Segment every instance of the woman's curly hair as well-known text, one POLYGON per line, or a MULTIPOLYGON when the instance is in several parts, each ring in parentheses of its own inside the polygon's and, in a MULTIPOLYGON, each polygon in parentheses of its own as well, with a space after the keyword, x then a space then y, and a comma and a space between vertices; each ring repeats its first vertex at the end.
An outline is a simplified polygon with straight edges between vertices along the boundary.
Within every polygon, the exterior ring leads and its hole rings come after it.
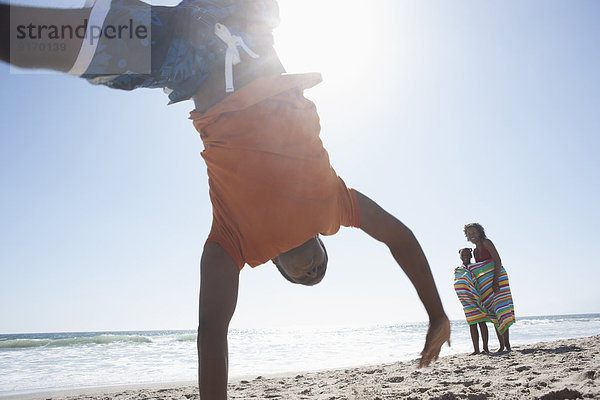
POLYGON ((467 229, 471 228, 475 228, 479 233, 481 237, 482 238, 486 238, 485 231, 482 225, 478 223, 470 223, 465 225, 463 231, 466 237, 467 233, 467 229))

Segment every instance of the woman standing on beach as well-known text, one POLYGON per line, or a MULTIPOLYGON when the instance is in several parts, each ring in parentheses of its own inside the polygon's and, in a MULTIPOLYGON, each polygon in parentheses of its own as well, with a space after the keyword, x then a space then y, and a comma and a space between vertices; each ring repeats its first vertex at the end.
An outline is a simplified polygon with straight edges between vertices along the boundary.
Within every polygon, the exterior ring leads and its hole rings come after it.
POLYGON ((508 277, 503 267, 499 254, 491 240, 486 237, 484 227, 478 223, 471 223, 464 226, 464 233, 467 239, 476 246, 474 252, 475 262, 481 265, 473 270, 476 279, 479 284, 481 297, 481 302, 494 318, 494 323, 500 345, 498 352, 511 350, 509 339, 509 326, 515 322, 513 302, 508 281, 508 277))

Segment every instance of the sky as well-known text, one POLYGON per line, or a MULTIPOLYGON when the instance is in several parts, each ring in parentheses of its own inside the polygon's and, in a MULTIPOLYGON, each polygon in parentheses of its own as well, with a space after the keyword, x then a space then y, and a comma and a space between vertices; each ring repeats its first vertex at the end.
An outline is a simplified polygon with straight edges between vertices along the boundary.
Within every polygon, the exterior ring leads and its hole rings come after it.
MULTIPOLYGON (((465 318, 453 288, 453 270, 459 265, 458 250, 468 245, 462 231, 465 223, 480 222, 497 248, 510 278, 517 319, 522 316, 600 312, 600 273, 593 260, 599 243, 600 57, 600 3, 596 1, 399 1, 280 0, 282 24, 275 32, 276 48, 289 73, 320 71, 325 81, 305 94, 316 103, 322 121, 321 136, 334 168, 347 184, 368 195, 412 229, 426 253, 445 309, 451 319, 465 318)), ((192 102, 167 106, 167 96, 159 90, 118 91, 89 84, 85 80, 46 71, 19 70, 0 63, 0 333, 174 329, 197 328, 200 253, 211 224, 211 208, 201 141, 188 118, 192 102)), ((343 227, 337 235, 324 238, 329 254, 328 274, 320 285, 309 288, 287 283, 271 264, 241 270, 239 299, 231 328, 342 326, 347 327, 422 321, 428 318, 412 286, 385 247, 357 229, 343 227)), ((42 0, 19 0, 12 4, 45 4, 42 0)), ((78 1, 58 1, 55 6, 78 6, 78 1)))

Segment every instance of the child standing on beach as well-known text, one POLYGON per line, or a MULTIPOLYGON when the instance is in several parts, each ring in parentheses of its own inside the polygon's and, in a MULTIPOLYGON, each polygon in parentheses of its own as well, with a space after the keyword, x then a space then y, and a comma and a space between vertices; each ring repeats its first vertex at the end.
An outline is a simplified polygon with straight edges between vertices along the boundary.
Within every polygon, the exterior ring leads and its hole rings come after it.
POLYGON ((500 257, 496 248, 490 239, 486 237, 484 227, 478 223, 471 223, 464 226, 463 232, 468 240, 476 245, 474 255, 476 263, 481 263, 482 267, 477 270, 478 278, 482 282, 481 287, 482 302, 486 302, 488 299, 493 306, 493 313, 497 320, 495 326, 500 346, 497 352, 501 352, 505 350, 511 351, 511 347, 509 339, 509 327, 515 322, 513 302, 507 275, 502 265, 500 257))
POLYGON ((479 337, 478 326, 481 333, 483 352, 485 354, 489 354, 488 341, 489 336, 486 321, 488 320, 487 315, 480 310, 478 301, 479 295, 473 282, 471 272, 469 268, 472 258, 472 252, 471 248, 464 248, 459 251, 459 255, 462 262, 461 266, 456 268, 455 273, 455 289, 464 309, 470 331, 470 335, 472 340, 474 351, 471 355, 480 354, 479 343, 479 337))
MULTIPOLYGON (((219 20, 216 14, 211 16, 215 34, 224 41, 227 51, 220 53, 222 66, 204 75, 193 97, 196 109, 189 115, 204 144, 202 156, 206 163, 213 214, 213 224, 202 253, 198 329, 199 387, 202 400, 227 399, 228 355, 227 337, 229 324, 236 307, 240 271, 246 264, 253 267, 272 261, 284 277, 293 283, 310 286, 322 281, 327 268, 328 256, 320 235, 333 235, 343 226, 354 226, 387 246, 393 258, 410 279, 429 317, 429 326, 419 366, 426 366, 438 358, 441 346, 450 339, 450 325, 442 305, 427 259, 411 230, 364 194, 347 186, 330 165, 329 157, 320 139, 320 121, 315 105, 304 97, 303 91, 321 82, 320 74, 286 74, 272 44, 274 1, 237 0, 245 11, 255 3, 269 12, 269 19, 249 19, 246 12, 219 20), (242 27, 245 33, 259 38, 250 50, 240 36, 232 35, 225 24, 242 27), (232 76, 236 78, 234 92, 232 76), (238 54, 237 47, 245 48, 238 54)), ((53 60, 53 64, 43 65, 44 59, 36 59, 34 65, 25 60, 19 65, 69 70, 76 53, 68 60, 53 60)), ((176 18, 202 8, 205 2, 184 0, 176 18)), ((191 88, 178 81, 173 101, 182 99, 191 88)), ((126 74, 98 82, 112 86, 127 81, 126 74)), ((14 15, 38 16, 43 21, 44 9, 31 9, 14 15)), ((82 13, 70 13, 78 18, 96 11, 92 9, 82 13)), ((129 3, 115 0, 123 12, 129 3)), ((115 59, 123 61, 128 55, 118 53, 115 59)), ((161 42, 158 33, 151 41, 161 42)), ((2 6, 3 20, 8 10, 2 6)), ((113 15, 110 8, 103 15, 113 15)), ((161 84, 155 78, 152 85, 161 84)), ((369 269, 364 273, 378 273, 369 269)), ((135 80, 142 85, 147 81, 135 80)))

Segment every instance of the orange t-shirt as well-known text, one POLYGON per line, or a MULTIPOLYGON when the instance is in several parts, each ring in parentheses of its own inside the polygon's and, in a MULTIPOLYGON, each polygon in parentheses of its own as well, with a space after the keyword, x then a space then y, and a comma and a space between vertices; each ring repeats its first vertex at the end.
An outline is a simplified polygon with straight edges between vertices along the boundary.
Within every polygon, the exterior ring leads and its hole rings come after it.
POLYGON ((330 165, 328 154, 319 138, 320 123, 315 104, 303 97, 303 91, 321 82, 320 73, 270 76, 257 79, 203 113, 192 112, 190 118, 201 136, 205 148, 202 154, 207 166, 211 201, 213 208, 213 225, 207 241, 218 242, 241 268, 246 263, 253 267, 263 264, 281 253, 297 247, 318 234, 331 235, 337 232, 341 225, 359 227, 359 209, 355 191, 349 189, 330 165))

